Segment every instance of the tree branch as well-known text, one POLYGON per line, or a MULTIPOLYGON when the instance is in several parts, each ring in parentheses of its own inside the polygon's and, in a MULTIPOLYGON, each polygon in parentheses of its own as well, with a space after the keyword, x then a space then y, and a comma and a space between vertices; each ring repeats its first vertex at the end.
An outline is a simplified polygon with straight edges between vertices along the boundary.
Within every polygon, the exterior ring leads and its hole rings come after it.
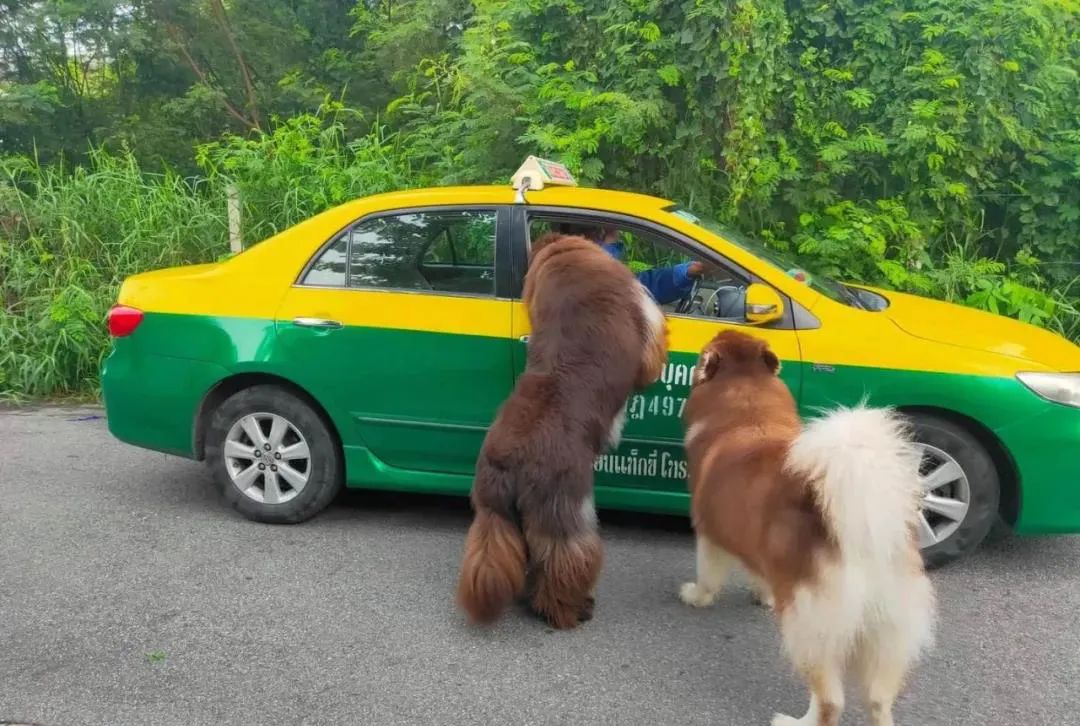
POLYGON ((260 123, 257 98, 249 69, 229 23, 222 0, 211 0, 211 5, 224 31, 234 55, 240 68, 248 100, 248 104, 256 129, 260 129, 260 123))
MULTIPOLYGON (((166 32, 177 46, 189 66, 203 84, 212 89, 213 85, 205 72, 190 54, 179 33, 175 26, 170 23, 165 23, 166 32)), ((222 102, 229 113, 247 127, 254 130, 260 130, 259 125, 240 112, 229 100, 222 91, 222 102)))

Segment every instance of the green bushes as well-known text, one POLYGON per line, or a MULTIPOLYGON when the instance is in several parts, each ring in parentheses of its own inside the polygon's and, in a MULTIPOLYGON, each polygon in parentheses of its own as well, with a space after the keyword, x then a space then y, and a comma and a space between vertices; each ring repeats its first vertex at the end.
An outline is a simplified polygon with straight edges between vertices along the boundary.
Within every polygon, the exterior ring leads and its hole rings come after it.
MULTIPOLYGON (((235 19, 235 53, 210 45, 188 58, 183 34, 173 39, 177 58, 131 56, 96 82, 76 85, 82 95, 116 93, 124 108, 140 107, 138 94, 153 86, 153 103, 172 109, 171 87, 199 109, 183 133, 212 128, 191 156, 169 157, 170 168, 199 169, 197 178, 181 178, 160 163, 175 117, 152 111, 110 119, 119 129, 79 166, 41 165, 28 155, 25 139, 55 127, 25 94, 49 82, 30 73, 7 91, 0 73, 0 123, 25 153, 0 159, 0 396, 73 394, 94 392, 99 361, 107 345, 101 321, 122 277, 145 269, 217 258, 227 251, 225 188, 231 182, 242 191, 245 241, 252 243, 336 203, 385 190, 435 184, 504 182, 527 153, 564 160, 586 183, 648 192, 670 198, 805 259, 807 265, 835 276, 930 295, 1027 320, 1080 340, 1080 3, 1075 0, 835 0, 825 3, 789 3, 778 0, 474 0, 401 0, 352 4, 340 1, 288 9, 275 2, 247 4, 235 19), (323 50, 296 69, 255 40, 270 27, 266 14, 287 13, 323 50), (214 51, 218 69, 235 59, 235 74, 184 77, 185 66, 214 51), (363 112, 328 102, 316 113, 295 113, 325 93, 362 102, 363 112), (217 135, 234 118, 251 116, 244 135, 217 135)), ((153 15, 118 11, 125 22, 109 32, 160 32, 153 15)), ((226 6, 212 3, 221 33, 226 6)), ((48 2, 24 12, 50 12, 48 2)))

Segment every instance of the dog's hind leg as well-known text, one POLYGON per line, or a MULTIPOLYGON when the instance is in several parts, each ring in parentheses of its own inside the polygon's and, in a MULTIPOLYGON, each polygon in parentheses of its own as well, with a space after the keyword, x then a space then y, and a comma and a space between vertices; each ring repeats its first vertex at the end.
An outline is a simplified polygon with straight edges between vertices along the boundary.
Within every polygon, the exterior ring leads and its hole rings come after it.
POLYGON ((564 539, 528 537, 530 551, 539 553, 534 565, 534 576, 531 603, 533 610, 552 626, 558 629, 572 628, 591 617, 595 601, 593 595, 602 564, 602 544, 597 532, 587 532, 564 539))
POLYGON ((908 668, 906 660, 903 656, 903 644, 899 644, 895 651, 888 650, 885 642, 867 646, 858 656, 858 666, 864 694, 872 726, 893 726, 892 708, 895 700, 902 686, 908 668))
POLYGON ((777 713, 772 720, 772 726, 838 726, 844 705, 843 668, 839 661, 825 662, 803 669, 803 674, 810 688, 810 702, 806 714, 800 719, 777 713))
POLYGON ((925 629, 928 625, 916 613, 914 617, 908 616, 900 622, 879 625, 861 638, 854 660, 860 679, 872 726, 893 726, 892 706, 904 683, 906 676, 917 656, 920 644, 919 637, 926 638, 925 629))
POLYGON ((892 707, 909 671, 933 640, 935 603, 933 591, 929 580, 922 571, 917 552, 913 549, 910 558, 913 572, 892 582, 890 588, 878 596, 879 612, 874 624, 859 638, 853 660, 860 679, 872 726, 893 726, 892 707))
POLYGON ((598 532, 596 516, 591 497, 576 502, 560 497, 552 500, 548 506, 526 513, 524 517, 524 530, 532 562, 532 609, 554 627, 562 629, 575 627, 581 622, 591 619, 595 602, 594 595, 602 564, 602 545, 598 532))
MULTIPOLYGON (((598 519, 595 508, 595 504, 592 496, 588 496, 583 502, 581 508, 581 514, 582 520, 586 525, 594 530, 598 529, 598 519)), ((593 617, 595 609, 596 581, 594 580, 593 584, 585 598, 585 602, 579 615, 579 623, 589 622, 593 617)), ((626 411, 625 405, 623 409, 624 415, 626 411)))
POLYGON ((725 583, 732 566, 736 563, 736 558, 725 550, 710 542, 706 537, 699 535, 696 541, 696 582, 688 582, 682 585, 679 594, 680 598, 685 604, 695 607, 706 607, 712 604, 725 583))
POLYGON ((838 567, 829 567, 819 574, 818 582, 797 588, 790 598, 781 596, 779 622, 786 650, 793 664, 809 687, 811 697, 807 713, 800 719, 778 714, 773 718, 772 726, 838 726, 844 704, 843 677, 852 650, 856 643, 860 601, 846 587, 850 573, 838 567))

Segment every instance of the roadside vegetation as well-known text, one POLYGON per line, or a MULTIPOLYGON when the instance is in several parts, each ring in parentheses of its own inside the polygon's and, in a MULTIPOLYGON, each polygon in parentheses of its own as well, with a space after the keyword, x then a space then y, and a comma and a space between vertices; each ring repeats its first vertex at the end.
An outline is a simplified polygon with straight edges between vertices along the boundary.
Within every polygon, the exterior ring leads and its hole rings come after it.
POLYGON ((838 277, 932 296, 1019 318, 1080 340, 1080 4, 1074 0, 900 0, 788 3, 777 0, 558 0, 235 0, 165 1, 64 0, 10 3, 0 0, 0 398, 93 395, 108 341, 102 320, 124 276, 163 266, 217 260, 228 253, 227 188, 241 192, 244 244, 252 244, 331 205, 390 189, 452 183, 503 183, 529 152, 562 160, 587 184, 657 193, 803 258, 807 266, 838 277))

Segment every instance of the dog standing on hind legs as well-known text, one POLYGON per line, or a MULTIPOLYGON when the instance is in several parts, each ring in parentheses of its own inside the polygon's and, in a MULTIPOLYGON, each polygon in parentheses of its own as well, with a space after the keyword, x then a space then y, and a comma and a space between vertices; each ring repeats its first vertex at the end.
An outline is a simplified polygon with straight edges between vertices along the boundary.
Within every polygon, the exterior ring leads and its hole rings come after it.
POLYGON ((760 600, 773 603, 787 654, 810 689, 810 705, 802 719, 776 714, 772 726, 838 726, 844 703, 844 675, 850 668, 857 672, 874 726, 893 726, 892 706, 913 663, 932 642, 935 604, 932 587, 924 571, 915 533, 920 493, 917 475, 920 456, 901 418, 889 410, 861 407, 835 410, 803 428, 791 393, 777 375, 781 363, 764 341, 734 330, 718 334, 704 349, 695 368, 685 414, 693 524, 697 542, 697 580, 683 585, 679 595, 686 604, 703 608, 714 601, 733 565, 741 563, 749 572, 760 600))
POLYGON ((595 587, 602 563, 602 549, 593 502, 593 465, 600 451, 619 442, 629 394, 658 380, 668 355, 664 314, 629 270, 597 245, 581 237, 547 235, 533 243, 523 297, 532 326, 526 368, 486 436, 477 463, 471 498, 475 516, 467 535, 456 600, 474 623, 491 623, 514 600, 529 591, 531 608, 555 628, 570 628, 593 617, 595 587))

